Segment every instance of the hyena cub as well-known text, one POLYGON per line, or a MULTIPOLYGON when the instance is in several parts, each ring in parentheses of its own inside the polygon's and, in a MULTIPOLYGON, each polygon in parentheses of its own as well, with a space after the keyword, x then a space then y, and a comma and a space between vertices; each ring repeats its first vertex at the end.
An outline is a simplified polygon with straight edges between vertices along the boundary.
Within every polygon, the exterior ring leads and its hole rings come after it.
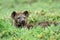
POLYGON ((22 27, 23 25, 23 27, 27 25, 27 18, 29 15, 28 11, 20 12, 13 11, 11 15, 11 16, 13 20, 14 25, 17 27, 22 27))

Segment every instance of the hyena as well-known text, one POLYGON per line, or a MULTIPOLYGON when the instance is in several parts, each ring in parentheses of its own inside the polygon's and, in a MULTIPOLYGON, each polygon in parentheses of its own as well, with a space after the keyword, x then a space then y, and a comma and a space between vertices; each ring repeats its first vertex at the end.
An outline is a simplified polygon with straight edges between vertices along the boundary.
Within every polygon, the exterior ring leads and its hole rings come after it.
POLYGON ((11 15, 11 17, 13 20, 14 25, 17 27, 22 27, 23 25, 23 27, 27 25, 27 19, 29 15, 29 12, 28 11, 20 12, 13 11, 11 15))
POLYGON ((29 12, 28 11, 20 12, 13 11, 11 15, 11 17, 13 20, 14 25, 17 27, 25 27, 30 28, 37 25, 38 26, 39 25, 45 28, 46 26, 50 26, 52 24, 57 25, 59 23, 53 22, 46 21, 44 22, 33 23, 31 24, 27 23, 28 19, 27 19, 29 15, 29 12))

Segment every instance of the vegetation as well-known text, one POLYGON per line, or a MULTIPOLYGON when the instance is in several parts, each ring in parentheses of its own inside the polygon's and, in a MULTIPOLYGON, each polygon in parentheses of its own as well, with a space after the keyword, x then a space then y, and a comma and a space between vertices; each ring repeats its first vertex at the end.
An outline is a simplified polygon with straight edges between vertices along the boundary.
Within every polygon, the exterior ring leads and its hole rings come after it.
POLYGON ((56 26, 53 24, 45 28, 45 29, 38 25, 39 26, 33 27, 33 28, 28 30, 27 28, 16 28, 14 25, 13 27, 12 20, 10 17, 10 16, 12 12, 12 11, 16 10, 14 11, 23 11, 28 10, 30 15, 29 14, 28 21, 28 22, 32 22, 30 23, 37 22, 42 22, 48 20, 49 21, 53 21, 54 22, 55 21, 60 22, 60 8, 59 10, 60 6, 60 0, 0 0, 0 40, 60 40, 60 23, 56 26))

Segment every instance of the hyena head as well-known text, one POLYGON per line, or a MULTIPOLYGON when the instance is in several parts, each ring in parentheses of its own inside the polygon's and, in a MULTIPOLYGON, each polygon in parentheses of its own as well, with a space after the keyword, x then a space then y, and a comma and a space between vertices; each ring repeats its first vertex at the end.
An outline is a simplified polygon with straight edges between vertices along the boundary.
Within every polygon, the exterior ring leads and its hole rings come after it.
POLYGON ((13 11, 11 15, 12 19, 14 20, 14 24, 19 27, 22 26, 26 25, 27 21, 27 18, 29 15, 28 11, 21 12, 17 12, 13 11))

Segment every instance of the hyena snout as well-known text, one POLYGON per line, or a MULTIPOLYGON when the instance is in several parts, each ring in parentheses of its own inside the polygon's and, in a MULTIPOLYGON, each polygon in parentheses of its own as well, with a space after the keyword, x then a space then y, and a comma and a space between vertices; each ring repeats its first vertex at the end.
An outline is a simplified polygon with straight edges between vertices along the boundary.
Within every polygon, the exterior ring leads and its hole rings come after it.
POLYGON ((19 26, 20 25, 22 24, 22 25, 26 24, 26 19, 22 18, 18 18, 17 20, 16 18, 16 22, 19 26))
POLYGON ((22 18, 20 21, 23 25, 26 21, 26 20, 22 18))

